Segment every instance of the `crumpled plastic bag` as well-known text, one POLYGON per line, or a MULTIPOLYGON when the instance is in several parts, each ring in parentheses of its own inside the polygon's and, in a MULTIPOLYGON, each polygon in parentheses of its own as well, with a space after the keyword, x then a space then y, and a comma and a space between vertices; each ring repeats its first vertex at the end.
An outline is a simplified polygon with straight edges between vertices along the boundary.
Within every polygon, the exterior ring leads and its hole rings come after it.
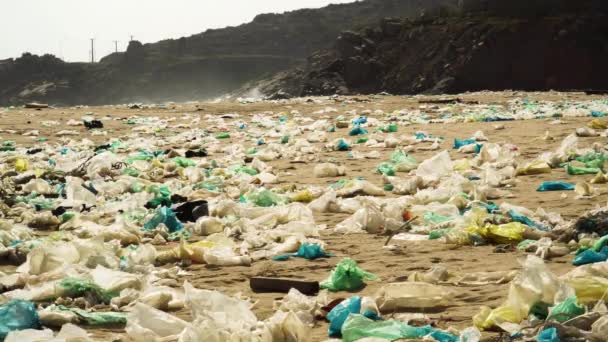
POLYGON ((376 321, 368 318, 362 315, 352 314, 346 320, 342 328, 342 337, 344 342, 351 342, 367 338, 375 338, 393 341, 405 339, 421 339, 427 335, 438 341, 446 342, 451 341, 457 341, 458 337, 445 332, 433 329, 431 326, 415 327, 396 320, 386 320, 376 321))
POLYGON ((570 191, 575 189, 575 185, 573 184, 568 183, 559 181, 546 181, 541 184, 537 190, 538 192, 555 191, 570 191))
POLYGON ((28 329, 38 329, 40 326, 39 317, 34 303, 28 301, 18 300, 13 300, 0 306, 0 339, 5 339, 8 334, 12 331, 28 329))
POLYGON ((393 312, 400 309, 423 308, 434 308, 447 306, 454 295, 454 291, 447 287, 443 286, 435 285, 423 282, 402 282, 398 283, 391 283, 384 286, 377 292, 375 296, 377 304, 381 312, 393 312))
POLYGON ((365 231, 372 234, 381 232, 381 231, 385 224, 385 218, 379 207, 370 203, 365 206, 365 207, 358 210, 350 217, 335 226, 334 231, 340 233, 355 233, 365 231))
POLYGON ((348 316, 352 313, 358 314, 361 310, 361 297, 357 296, 354 296, 350 298, 343 301, 334 307, 328 314, 326 318, 330 322, 329 331, 329 337, 337 337, 341 336, 342 332, 342 327, 348 316))
POLYGON ((337 264, 336 268, 333 270, 328 278, 320 284, 321 288, 329 290, 333 292, 340 291, 348 291, 357 290, 365 286, 364 280, 374 280, 378 279, 376 275, 365 271, 359 267, 355 261, 349 258, 345 258, 337 264))
POLYGON ((176 214, 170 208, 166 207, 160 207, 149 221, 144 224, 144 230, 152 230, 162 223, 169 228, 169 230, 171 233, 179 231, 183 229, 183 224, 177 218, 176 214))
MULTIPOLYGON (((494 326, 498 326, 509 332, 515 331, 519 331, 519 323, 528 317, 530 310, 536 303, 541 302, 550 304, 564 300, 566 298, 559 298, 560 295, 569 295, 572 291, 566 286, 547 268, 542 259, 528 254, 528 256, 522 265, 523 269, 510 284, 508 297, 505 303, 499 307, 493 310, 488 307, 482 307, 481 311, 473 317, 473 321, 476 326, 481 329, 487 329, 494 326)), ((581 298, 577 292, 577 297, 581 298)))
POLYGON ((453 163, 447 150, 442 152, 437 154, 431 158, 427 159, 420 164, 416 170, 415 176, 423 177, 424 184, 432 183, 438 181, 442 177, 449 174, 453 171, 453 163))
POLYGON ((125 330, 128 336, 135 342, 158 342, 172 340, 176 340, 183 330, 189 325, 186 321, 182 320, 177 317, 141 303, 136 303, 127 316, 127 322, 125 330))
POLYGON ((315 177, 319 178, 344 176, 346 173, 346 169, 344 166, 340 166, 332 163, 325 163, 321 164, 317 164, 314 168, 313 173, 315 177))
POLYGON ((320 245, 316 244, 311 244, 305 243, 300 246, 297 253, 281 255, 273 257, 272 260, 277 261, 285 261, 292 257, 296 257, 303 258, 309 260, 314 260, 320 258, 326 258, 334 255, 326 253, 320 245))
POLYGON ((517 168, 515 172, 516 176, 530 175, 534 175, 547 173, 551 173, 551 169, 550 165, 543 161, 536 160, 527 164, 520 168, 517 168))
POLYGON ((215 322, 221 328, 232 332, 245 331, 250 331, 259 322, 251 309, 252 304, 247 301, 225 295, 217 291, 204 290, 195 288, 189 283, 185 281, 184 285, 186 306, 191 310, 193 317, 207 317, 215 322))
POLYGON ((552 320, 560 322, 564 322, 569 320, 580 315, 584 314, 586 310, 585 307, 578 304, 576 296, 571 296, 564 301, 556 305, 550 310, 547 320, 552 320))

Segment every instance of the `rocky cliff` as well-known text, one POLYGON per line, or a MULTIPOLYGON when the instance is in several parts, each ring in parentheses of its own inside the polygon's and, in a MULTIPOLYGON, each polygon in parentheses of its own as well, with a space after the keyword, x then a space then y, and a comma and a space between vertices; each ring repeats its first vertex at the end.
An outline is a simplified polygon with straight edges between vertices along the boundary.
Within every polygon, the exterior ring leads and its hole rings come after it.
POLYGON ((301 66, 257 83, 253 86, 266 95, 293 96, 387 92, 395 94, 404 94, 514 89, 525 90, 567 90, 608 89, 608 43, 608 18, 602 10, 601 11, 548 13, 543 16, 493 16, 483 13, 413 20, 385 19, 380 25, 357 32, 343 32, 335 42, 333 48, 315 53, 301 66))

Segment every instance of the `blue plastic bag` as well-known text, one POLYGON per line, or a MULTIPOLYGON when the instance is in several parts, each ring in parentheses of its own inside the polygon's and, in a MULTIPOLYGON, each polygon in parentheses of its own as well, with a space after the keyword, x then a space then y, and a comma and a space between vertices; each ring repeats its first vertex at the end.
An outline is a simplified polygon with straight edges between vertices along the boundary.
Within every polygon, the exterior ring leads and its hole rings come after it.
POLYGON ((596 111, 592 111, 591 114, 592 117, 597 118, 605 117, 607 114, 603 112, 596 111))
POLYGON ((361 307, 361 297, 357 296, 352 297, 343 301, 332 309, 327 316, 327 320, 330 321, 329 334, 330 337, 339 337, 342 335, 341 330, 344 323, 348 317, 351 313, 356 314, 360 313, 361 307))
POLYGON ((353 125, 359 125, 367 123, 367 117, 363 116, 356 119, 353 119, 352 122, 353 125))
POLYGON ((508 213, 512 220, 512 221, 521 223, 539 230, 545 231, 548 229, 547 228, 535 222, 531 219, 525 216, 520 214, 513 210, 510 210, 508 213))
POLYGON ((575 189, 575 185, 573 184, 563 182, 559 181, 549 181, 542 183, 540 187, 536 190, 539 192, 554 191, 570 191, 575 189))
POLYGON ((468 145, 475 144, 476 142, 476 140, 475 139, 471 139, 461 140, 455 138, 454 140, 454 144, 453 148, 455 149, 459 149, 461 147, 468 145))
POLYGON ((537 342, 560 342, 560 340, 559 336, 555 327, 551 327, 545 329, 538 334, 537 338, 537 342))
POLYGON ((273 257, 272 260, 277 261, 285 261, 292 257, 298 257, 303 258, 309 260, 314 260, 320 258, 324 258, 334 256, 331 254, 326 253, 320 245, 312 244, 302 244, 298 250, 297 253, 281 255, 273 257))
POLYGON ((149 221, 144 224, 144 230, 152 230, 156 228, 159 224, 163 223, 169 228, 169 232, 173 233, 179 231, 183 229, 183 224, 177 219, 176 215, 170 208, 166 207, 160 207, 155 214, 149 221))
POLYGON ((39 317, 33 302, 21 300, 13 300, 0 307, 0 340, 4 340, 8 334, 12 331, 30 329, 39 329, 40 327, 39 317))
POLYGON ((599 252, 597 252, 591 249, 586 250, 576 255, 573 261, 573 265, 577 266, 594 263, 598 262, 602 262, 608 260, 608 246, 604 246, 599 252))

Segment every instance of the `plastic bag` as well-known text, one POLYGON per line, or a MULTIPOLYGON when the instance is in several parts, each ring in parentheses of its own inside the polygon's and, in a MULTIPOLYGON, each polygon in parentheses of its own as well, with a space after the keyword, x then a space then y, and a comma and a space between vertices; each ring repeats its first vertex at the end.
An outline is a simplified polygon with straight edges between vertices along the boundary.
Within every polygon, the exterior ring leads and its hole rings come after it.
POLYGON ((307 244, 305 243, 300 246, 297 253, 293 254, 289 254, 277 256, 273 257, 272 260, 277 261, 285 261, 292 257, 296 257, 303 258, 309 260, 314 260, 320 258, 326 258, 334 255, 326 253, 320 245, 314 244, 307 244))
MULTIPOLYGON (((487 329, 494 326, 498 326, 510 332, 519 330, 518 324, 527 317, 531 309, 535 304, 540 302, 547 303, 554 303, 558 294, 564 289, 563 285, 555 275, 549 271, 543 260, 535 256, 529 255, 523 264, 523 269, 510 284, 508 297, 505 303, 499 307, 493 310, 488 307, 482 307, 481 311, 473 317, 474 324, 481 329, 487 329)), ((582 296, 577 292, 577 297, 581 300, 582 296)))
POLYGON ((171 233, 179 231, 183 229, 183 224, 177 219, 176 215, 170 208, 166 207, 160 207, 149 221, 144 224, 144 230, 151 230, 155 229, 158 225, 162 223, 169 228, 169 230, 171 233))
POLYGON ((377 304, 381 312, 393 312, 400 309, 423 308, 436 308, 446 306, 450 303, 454 292, 447 287, 435 285, 423 282, 401 282, 399 283, 391 283, 384 286, 377 292, 375 296, 377 304))
POLYGON ((244 196, 247 201, 252 203, 260 207, 271 207, 284 204, 286 203, 286 199, 269 190, 263 189, 255 191, 244 196))
POLYGON ((548 315, 547 320, 552 320, 560 322, 564 322, 581 315, 585 313, 585 307, 578 304, 576 296, 572 296, 567 298, 564 302, 558 304, 552 308, 548 315))
POLYGON ((546 181, 548 182, 543 182, 539 188, 537 190, 538 192, 555 191, 570 191, 575 189, 575 185, 573 184, 563 182, 559 181, 546 181))
POLYGON ((594 175, 599 173, 602 171, 598 168, 594 168, 586 167, 575 166, 569 163, 566 166, 566 170, 568 175, 581 175, 592 174, 594 175))
POLYGON ((123 313, 113 312, 91 312, 76 308, 69 308, 62 306, 57 306, 51 309, 53 310, 65 312, 69 312, 73 314, 77 317, 79 321, 85 324, 93 326, 102 326, 123 325, 127 323, 127 314, 123 313))
POLYGON ((250 331, 258 322, 257 318, 251 310, 251 303, 247 301, 225 295, 217 291, 203 290, 194 288, 190 283, 186 282, 184 284, 186 306, 191 310, 193 317, 205 317, 215 322, 219 328, 233 332, 244 331, 250 331))
POLYGON ((352 136, 363 135, 368 134, 368 131, 364 129, 358 125, 357 124, 349 133, 349 135, 352 136))
POLYGON ((144 304, 137 302, 127 316, 127 322, 125 330, 128 335, 136 342, 145 342, 165 340, 176 340, 179 335, 188 325, 188 323, 172 315, 166 313, 144 304))
POLYGON ((608 260, 608 246, 605 246, 598 252, 592 249, 586 250, 576 255, 573 261, 573 265, 577 266, 599 262, 602 262, 608 260))
POLYGON ((509 209, 508 214, 514 222, 519 222, 528 226, 531 227, 541 230, 545 231, 547 228, 536 222, 525 216, 518 213, 514 210, 510 210, 509 209))
POLYGON ((297 193, 290 197, 290 201, 293 202, 311 203, 314 199, 314 195, 313 194, 310 190, 306 189, 297 193))
MULTIPOLYGON (((405 339, 420 339, 432 333, 433 329, 429 326, 419 327, 410 326, 402 322, 394 320, 380 321, 375 321, 362 315, 350 314, 342 326, 342 337, 344 342, 350 342, 359 340, 367 337, 372 338, 386 339, 391 341, 405 339)), ((458 341, 456 336, 453 341, 458 341)))
POLYGON ((319 178, 330 177, 337 177, 346 175, 346 170, 344 166, 340 166, 330 163, 324 163, 322 164, 317 164, 314 168, 313 172, 314 176, 319 178))
POLYGON ((449 154, 447 151, 444 151, 422 162, 418 167, 416 171, 416 176, 422 177, 425 184, 431 183, 437 181, 442 177, 449 174, 453 171, 453 164, 449 154))
POLYGON ((464 146, 471 145, 476 143, 476 141, 475 139, 471 139, 461 140, 455 138, 454 141, 453 149, 459 149, 464 146))
POLYGON ((359 267, 355 261, 349 258, 345 258, 337 264, 336 268, 331 273, 328 279, 327 279, 320 284, 321 288, 329 290, 333 292, 340 291, 346 291, 357 290, 365 286, 364 280, 375 280, 379 278, 373 274, 365 271, 359 267))
POLYGON ((579 303, 584 304, 592 303, 605 298, 606 293, 608 290, 608 279, 603 277, 591 276, 579 277, 566 279, 565 282, 574 289, 579 303))
POLYGON ((516 176, 530 175, 534 175, 547 173, 551 173, 551 169, 550 165, 542 161, 537 160, 531 162, 520 168, 516 169, 516 176))
POLYGON ((349 144, 345 141, 341 139, 342 140, 339 140, 336 147, 338 151, 349 151, 351 148, 349 144))
POLYGON ((547 328, 543 329, 545 330, 540 331, 537 337, 537 342, 560 342, 560 339, 556 328, 554 327, 551 327, 547 328))
POLYGON ((74 298, 86 296, 92 296, 99 301, 109 304, 112 298, 118 295, 118 293, 105 290, 90 280, 68 277, 59 282, 58 286, 62 289, 63 296, 74 298))
POLYGON ((40 326, 39 317, 34 303, 28 301, 18 300, 12 300, 5 304, 0 306, 0 339, 5 339, 9 332, 18 330, 31 329, 38 329, 40 326))
POLYGON ((393 166, 389 163, 381 163, 381 164, 377 166, 376 172, 383 175, 390 176, 394 176, 396 171, 395 170, 393 166))
POLYGON ((395 166, 396 171, 401 172, 408 172, 417 168, 418 164, 415 158, 401 151, 397 150, 391 154, 390 160, 395 166))
POLYGON ((350 298, 343 301, 334 307, 328 314, 326 318, 330 322, 329 331, 329 337, 340 337, 342 334, 342 327, 344 323, 350 314, 359 314, 361 310, 361 297, 355 296, 350 298))

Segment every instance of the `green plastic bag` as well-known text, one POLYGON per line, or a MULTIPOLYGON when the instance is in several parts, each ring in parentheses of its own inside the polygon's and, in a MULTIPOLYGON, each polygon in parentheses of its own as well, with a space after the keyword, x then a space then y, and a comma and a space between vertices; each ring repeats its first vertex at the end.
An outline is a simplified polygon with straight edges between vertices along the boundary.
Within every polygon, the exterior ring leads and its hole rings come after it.
POLYGON ((396 151, 391 154, 390 162, 395 165, 395 169, 400 172, 408 172, 417 168, 418 167, 418 163, 415 158, 401 151, 396 151))
POLYGON ((390 176, 394 176, 395 174, 395 170, 391 164, 387 163, 380 163, 382 164, 378 165, 376 171, 380 174, 390 176))
POLYGON ((244 196, 244 197, 247 202, 255 204, 256 206, 265 207, 270 207, 284 204, 288 203, 286 199, 281 197, 275 193, 271 191, 265 189, 261 189, 261 190, 254 192, 244 196))
POLYGON ((558 304, 552 308, 547 319, 548 320, 552 320, 560 322, 564 322, 581 315, 585 313, 585 307, 577 303, 577 296, 572 296, 567 298, 564 302, 558 304))
POLYGON ((216 139, 227 139, 231 138, 230 134, 225 132, 221 133, 220 132, 217 136, 216 134, 216 139))
POLYGON ((342 327, 342 337, 344 342, 350 342, 359 340, 368 337, 373 337, 393 341, 403 339, 420 339, 432 333, 434 329, 429 326, 419 327, 410 326, 402 322, 394 320, 379 321, 375 321, 359 314, 350 314, 342 327))
POLYGON ((251 168, 244 166, 240 165, 236 165, 229 168, 230 171, 236 174, 241 173, 245 173, 250 175, 253 176, 257 175, 259 173, 257 171, 251 168))
POLYGON ((340 291, 345 291, 358 290, 365 286, 364 280, 374 280, 378 279, 377 276, 360 268, 355 261, 349 258, 345 258, 338 263, 336 267, 331 273, 328 279, 327 279, 320 284, 321 288, 329 290, 333 292, 340 291))
POLYGON ((195 166, 196 164, 195 162, 190 159, 181 157, 176 157, 172 159, 176 165, 180 167, 186 167, 195 166))
POLYGON ((111 299, 119 294, 113 292, 107 291, 103 289, 92 281, 87 279, 73 278, 69 277, 62 280, 58 285, 58 286, 62 288, 66 296, 73 298, 82 297, 86 295, 94 296, 98 300, 106 304, 109 304, 111 299))
POLYGON ((71 312, 77 315, 82 322, 88 325, 97 326, 125 325, 127 321, 127 314, 123 313, 111 312, 89 312, 81 309, 75 308, 70 308, 63 306, 57 306, 50 309, 53 311, 64 311, 71 312))
POLYGON ((581 175, 592 174, 594 175, 601 172, 602 171, 598 168, 580 167, 579 167, 571 165, 572 164, 567 164, 566 166, 566 170, 568 175, 581 175))

